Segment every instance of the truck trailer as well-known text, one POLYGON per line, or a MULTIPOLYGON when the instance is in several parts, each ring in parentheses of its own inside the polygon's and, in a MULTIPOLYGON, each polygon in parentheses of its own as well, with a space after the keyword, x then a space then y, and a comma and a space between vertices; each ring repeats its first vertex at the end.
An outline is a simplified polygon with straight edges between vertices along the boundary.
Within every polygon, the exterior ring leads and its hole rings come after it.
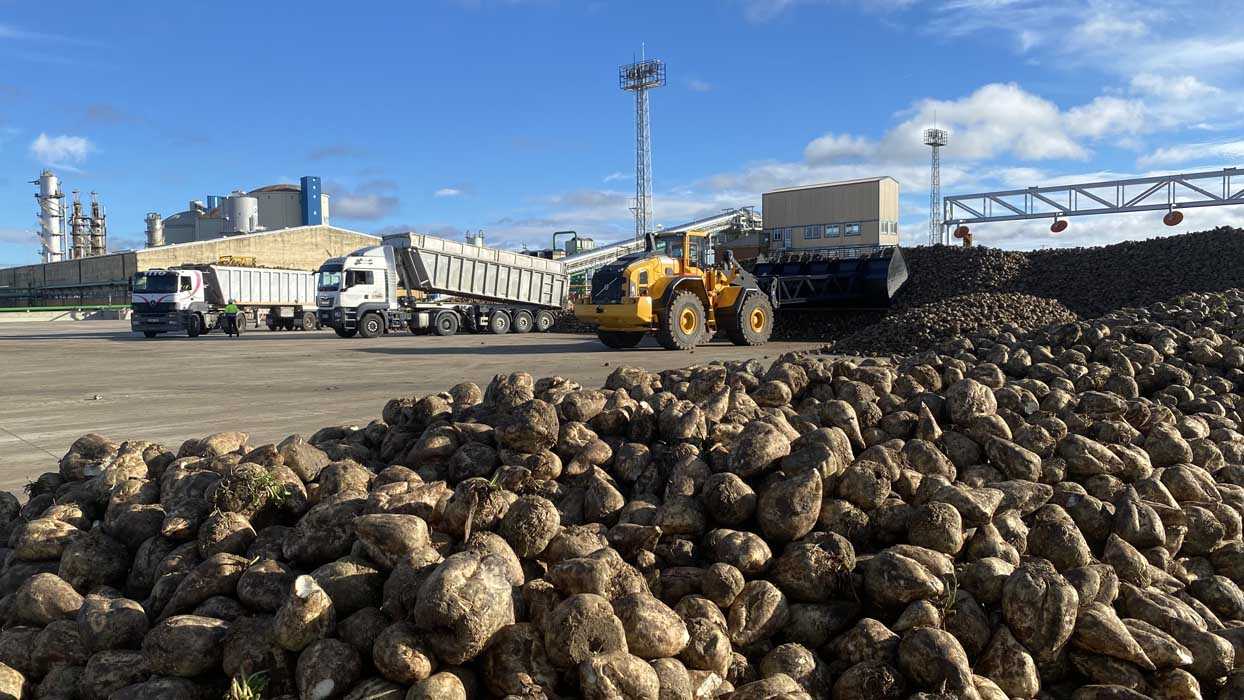
POLYGON ((239 306, 238 331, 264 323, 273 331, 280 328, 312 330, 319 326, 315 309, 316 273, 298 270, 227 266, 207 264, 141 271, 132 278, 131 329, 149 338, 163 333, 184 332, 193 338, 221 327, 225 307, 231 299, 239 306))
POLYGON ((555 320, 554 312, 566 308, 570 281, 561 262, 421 234, 404 233, 384 237, 381 244, 326 261, 320 268, 317 295, 318 318, 321 324, 332 328, 340 337, 376 337, 390 331, 452 335, 460 331, 501 333, 550 330, 555 320), (450 299, 436 302, 414 297, 419 294, 444 296, 450 299))

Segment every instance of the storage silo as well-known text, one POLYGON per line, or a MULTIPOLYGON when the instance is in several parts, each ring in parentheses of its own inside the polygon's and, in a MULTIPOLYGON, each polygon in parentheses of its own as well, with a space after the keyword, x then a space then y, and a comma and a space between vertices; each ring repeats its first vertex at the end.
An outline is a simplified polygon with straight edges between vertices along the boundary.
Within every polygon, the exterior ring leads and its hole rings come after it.
POLYGON ((236 191, 224 200, 224 215, 227 230, 239 233, 252 233, 258 228, 258 198, 236 191))
POLYGON ((163 223, 161 217, 157 212, 147 213, 146 220, 147 248, 164 246, 164 238, 163 223))

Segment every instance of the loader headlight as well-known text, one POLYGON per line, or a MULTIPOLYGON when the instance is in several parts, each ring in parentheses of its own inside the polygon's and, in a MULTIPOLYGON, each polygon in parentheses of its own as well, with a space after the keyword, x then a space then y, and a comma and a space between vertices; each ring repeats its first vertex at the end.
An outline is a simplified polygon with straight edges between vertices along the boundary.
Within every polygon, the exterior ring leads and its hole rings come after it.
POLYGON ((636 283, 632 281, 628 283, 628 297, 632 297, 632 298, 637 296, 637 288, 636 283))

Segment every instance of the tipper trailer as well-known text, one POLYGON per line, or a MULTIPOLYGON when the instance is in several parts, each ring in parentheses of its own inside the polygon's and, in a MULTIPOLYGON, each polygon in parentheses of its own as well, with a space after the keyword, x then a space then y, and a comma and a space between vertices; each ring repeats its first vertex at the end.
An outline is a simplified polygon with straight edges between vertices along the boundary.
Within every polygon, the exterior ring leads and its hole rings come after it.
POLYGON ((136 274, 132 279, 131 328, 149 338, 167 332, 184 332, 193 338, 221 327, 225 307, 231 299, 239 306, 238 323, 239 332, 264 321, 270 329, 282 328, 312 330, 318 325, 315 309, 316 272, 298 270, 228 266, 207 264, 148 270, 136 274))
POLYGON ((326 261, 320 268, 317 297, 318 320, 343 337, 376 337, 386 332, 406 329, 414 333, 428 332, 450 336, 461 330, 495 333, 549 331, 555 320, 554 313, 566 307, 570 283, 562 262, 420 234, 406 233, 386 236, 381 244, 326 261), (413 298, 410 293, 448 296, 448 301, 424 301, 413 298))

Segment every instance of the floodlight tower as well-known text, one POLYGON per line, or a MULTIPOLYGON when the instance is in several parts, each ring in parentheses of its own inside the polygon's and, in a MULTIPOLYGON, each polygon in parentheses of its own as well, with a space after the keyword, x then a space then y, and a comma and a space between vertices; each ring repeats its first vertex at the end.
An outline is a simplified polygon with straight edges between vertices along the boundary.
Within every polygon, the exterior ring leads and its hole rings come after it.
POLYGON ((635 215, 635 238, 642 238, 649 230, 653 216, 650 131, 648 90, 666 85, 666 68, 663 61, 646 59, 641 52, 641 60, 621 67, 619 73, 620 89, 635 92, 636 116, 636 189, 635 205, 632 210, 635 215))
POLYGON ((946 130, 934 128, 924 130, 924 144, 932 148, 931 173, 929 236, 929 245, 945 243, 942 227, 942 211, 940 191, 940 148, 948 144, 948 134, 946 130))

